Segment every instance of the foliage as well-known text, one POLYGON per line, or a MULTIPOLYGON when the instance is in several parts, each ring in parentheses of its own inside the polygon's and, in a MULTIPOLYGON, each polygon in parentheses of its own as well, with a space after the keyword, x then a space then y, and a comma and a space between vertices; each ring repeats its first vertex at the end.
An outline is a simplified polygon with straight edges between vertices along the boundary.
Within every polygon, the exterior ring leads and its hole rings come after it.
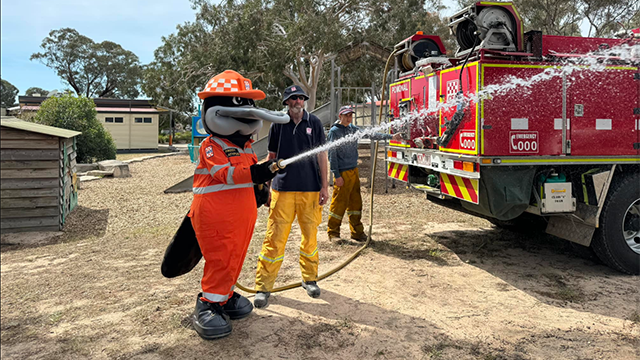
POLYGON ((31 87, 27 89, 25 93, 26 96, 34 96, 34 94, 39 94, 39 96, 46 97, 49 93, 49 91, 43 89, 38 87, 31 87))
POLYGON ((68 94, 60 97, 51 97, 44 101, 36 115, 35 121, 42 124, 83 132, 77 138, 77 158, 79 163, 89 163, 109 159, 115 159, 116 153, 116 146, 111 136, 97 119, 97 114, 93 100, 83 96, 77 97, 68 94))
MULTIPOLYGON (((155 51, 155 60, 145 69, 143 91, 160 104, 189 113, 195 113, 195 95, 212 76, 226 69, 233 69, 252 79, 254 86, 267 93, 267 99, 257 103, 262 107, 281 109, 282 89, 294 83, 305 89, 310 96, 307 107, 312 110, 316 105, 316 99, 326 100, 330 76, 326 70, 330 61, 348 45, 369 42, 379 43, 389 48, 418 29, 446 36, 444 24, 437 13, 442 7, 440 0, 403 0, 366 1, 344 0, 340 1, 316 0, 311 2, 302 0, 229 0, 216 4, 203 0, 194 0, 193 5, 197 11, 196 20, 179 26, 177 32, 163 39, 163 45, 155 51)), ((373 80, 380 84, 382 61, 365 56, 357 60, 360 64, 351 66, 349 74, 355 73, 351 86, 370 85, 373 80)))
POLYGON ((7 108, 13 106, 15 103, 16 96, 17 96, 19 91, 16 87, 6 80, 2 79, 0 82, 0 100, 1 106, 7 108))
POLYGON ((138 57, 132 52, 124 49, 118 44, 108 41, 96 43, 91 39, 78 33, 75 29, 67 28, 52 30, 42 42, 41 47, 44 52, 31 54, 31 60, 39 60, 48 67, 54 69, 59 77, 72 88, 79 96, 94 97, 135 98, 140 94, 139 87, 142 71, 138 57))
POLYGON ((165 135, 159 134, 158 137, 158 143, 163 144, 168 143, 169 139, 169 135, 165 135))
POLYGON ((174 142, 184 142, 188 143, 191 142, 191 138, 192 134, 189 130, 189 132, 185 132, 175 133, 174 136, 174 142))

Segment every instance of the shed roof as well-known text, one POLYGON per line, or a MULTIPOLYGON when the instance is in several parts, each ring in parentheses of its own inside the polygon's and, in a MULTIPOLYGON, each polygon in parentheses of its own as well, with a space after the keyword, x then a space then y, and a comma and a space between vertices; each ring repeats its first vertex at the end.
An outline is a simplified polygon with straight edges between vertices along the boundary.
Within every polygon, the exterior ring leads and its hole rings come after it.
POLYGON ((81 132, 74 131, 40 124, 24 121, 20 119, 14 117, 10 117, 2 116, 0 120, 1 120, 0 125, 5 127, 44 134, 58 137, 69 138, 76 136, 81 134, 81 132))

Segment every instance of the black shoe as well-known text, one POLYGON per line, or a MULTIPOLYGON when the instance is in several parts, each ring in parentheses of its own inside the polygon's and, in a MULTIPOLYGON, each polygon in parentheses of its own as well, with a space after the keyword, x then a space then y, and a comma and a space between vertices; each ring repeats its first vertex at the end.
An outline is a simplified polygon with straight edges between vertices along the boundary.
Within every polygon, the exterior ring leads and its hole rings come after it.
POLYGON ((235 292, 228 300, 226 304, 222 306, 223 310, 228 314, 231 320, 235 320, 244 318, 248 316, 252 312, 253 308, 253 304, 245 297, 235 292))
POLYGON ((219 303, 210 303, 201 299, 202 294, 199 294, 196 304, 195 310, 191 317, 194 328, 199 335, 204 339, 209 340, 220 338, 227 336, 231 333, 232 329, 229 316, 224 311, 222 307, 219 303))
POLYGON ((264 292, 258 291, 255 296, 254 300, 254 304, 256 308, 264 308, 268 305, 268 301, 270 294, 270 292, 264 292))
POLYGON ((302 286, 306 291, 309 296, 313 298, 317 298, 320 296, 321 292, 320 288, 318 286, 316 281, 310 281, 306 282, 302 281, 302 286))

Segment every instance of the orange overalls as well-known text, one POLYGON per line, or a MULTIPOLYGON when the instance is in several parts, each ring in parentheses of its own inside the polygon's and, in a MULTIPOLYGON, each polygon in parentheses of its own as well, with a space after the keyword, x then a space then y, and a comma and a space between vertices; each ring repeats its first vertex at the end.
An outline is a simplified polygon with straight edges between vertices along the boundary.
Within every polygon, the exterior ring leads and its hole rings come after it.
POLYGON ((257 218, 257 210, 250 170, 250 166, 257 163, 257 158, 251 147, 251 141, 246 142, 244 149, 238 147, 226 139, 210 136, 200 144, 199 162, 194 174, 193 189, 194 197, 189 214, 202 253, 205 260, 204 273, 201 283, 204 297, 213 302, 225 302, 233 293, 234 286, 240 274, 257 218))

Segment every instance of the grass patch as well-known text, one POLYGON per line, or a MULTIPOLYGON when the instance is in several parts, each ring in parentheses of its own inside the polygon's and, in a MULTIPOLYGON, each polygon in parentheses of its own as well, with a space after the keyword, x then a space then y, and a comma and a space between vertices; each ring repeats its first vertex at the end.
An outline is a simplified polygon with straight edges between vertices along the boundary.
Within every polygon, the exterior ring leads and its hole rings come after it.
POLYGON ((58 312, 54 312, 54 313, 50 315, 49 319, 51 323, 51 324, 55 324, 62 320, 63 316, 63 313, 59 311, 58 312))

